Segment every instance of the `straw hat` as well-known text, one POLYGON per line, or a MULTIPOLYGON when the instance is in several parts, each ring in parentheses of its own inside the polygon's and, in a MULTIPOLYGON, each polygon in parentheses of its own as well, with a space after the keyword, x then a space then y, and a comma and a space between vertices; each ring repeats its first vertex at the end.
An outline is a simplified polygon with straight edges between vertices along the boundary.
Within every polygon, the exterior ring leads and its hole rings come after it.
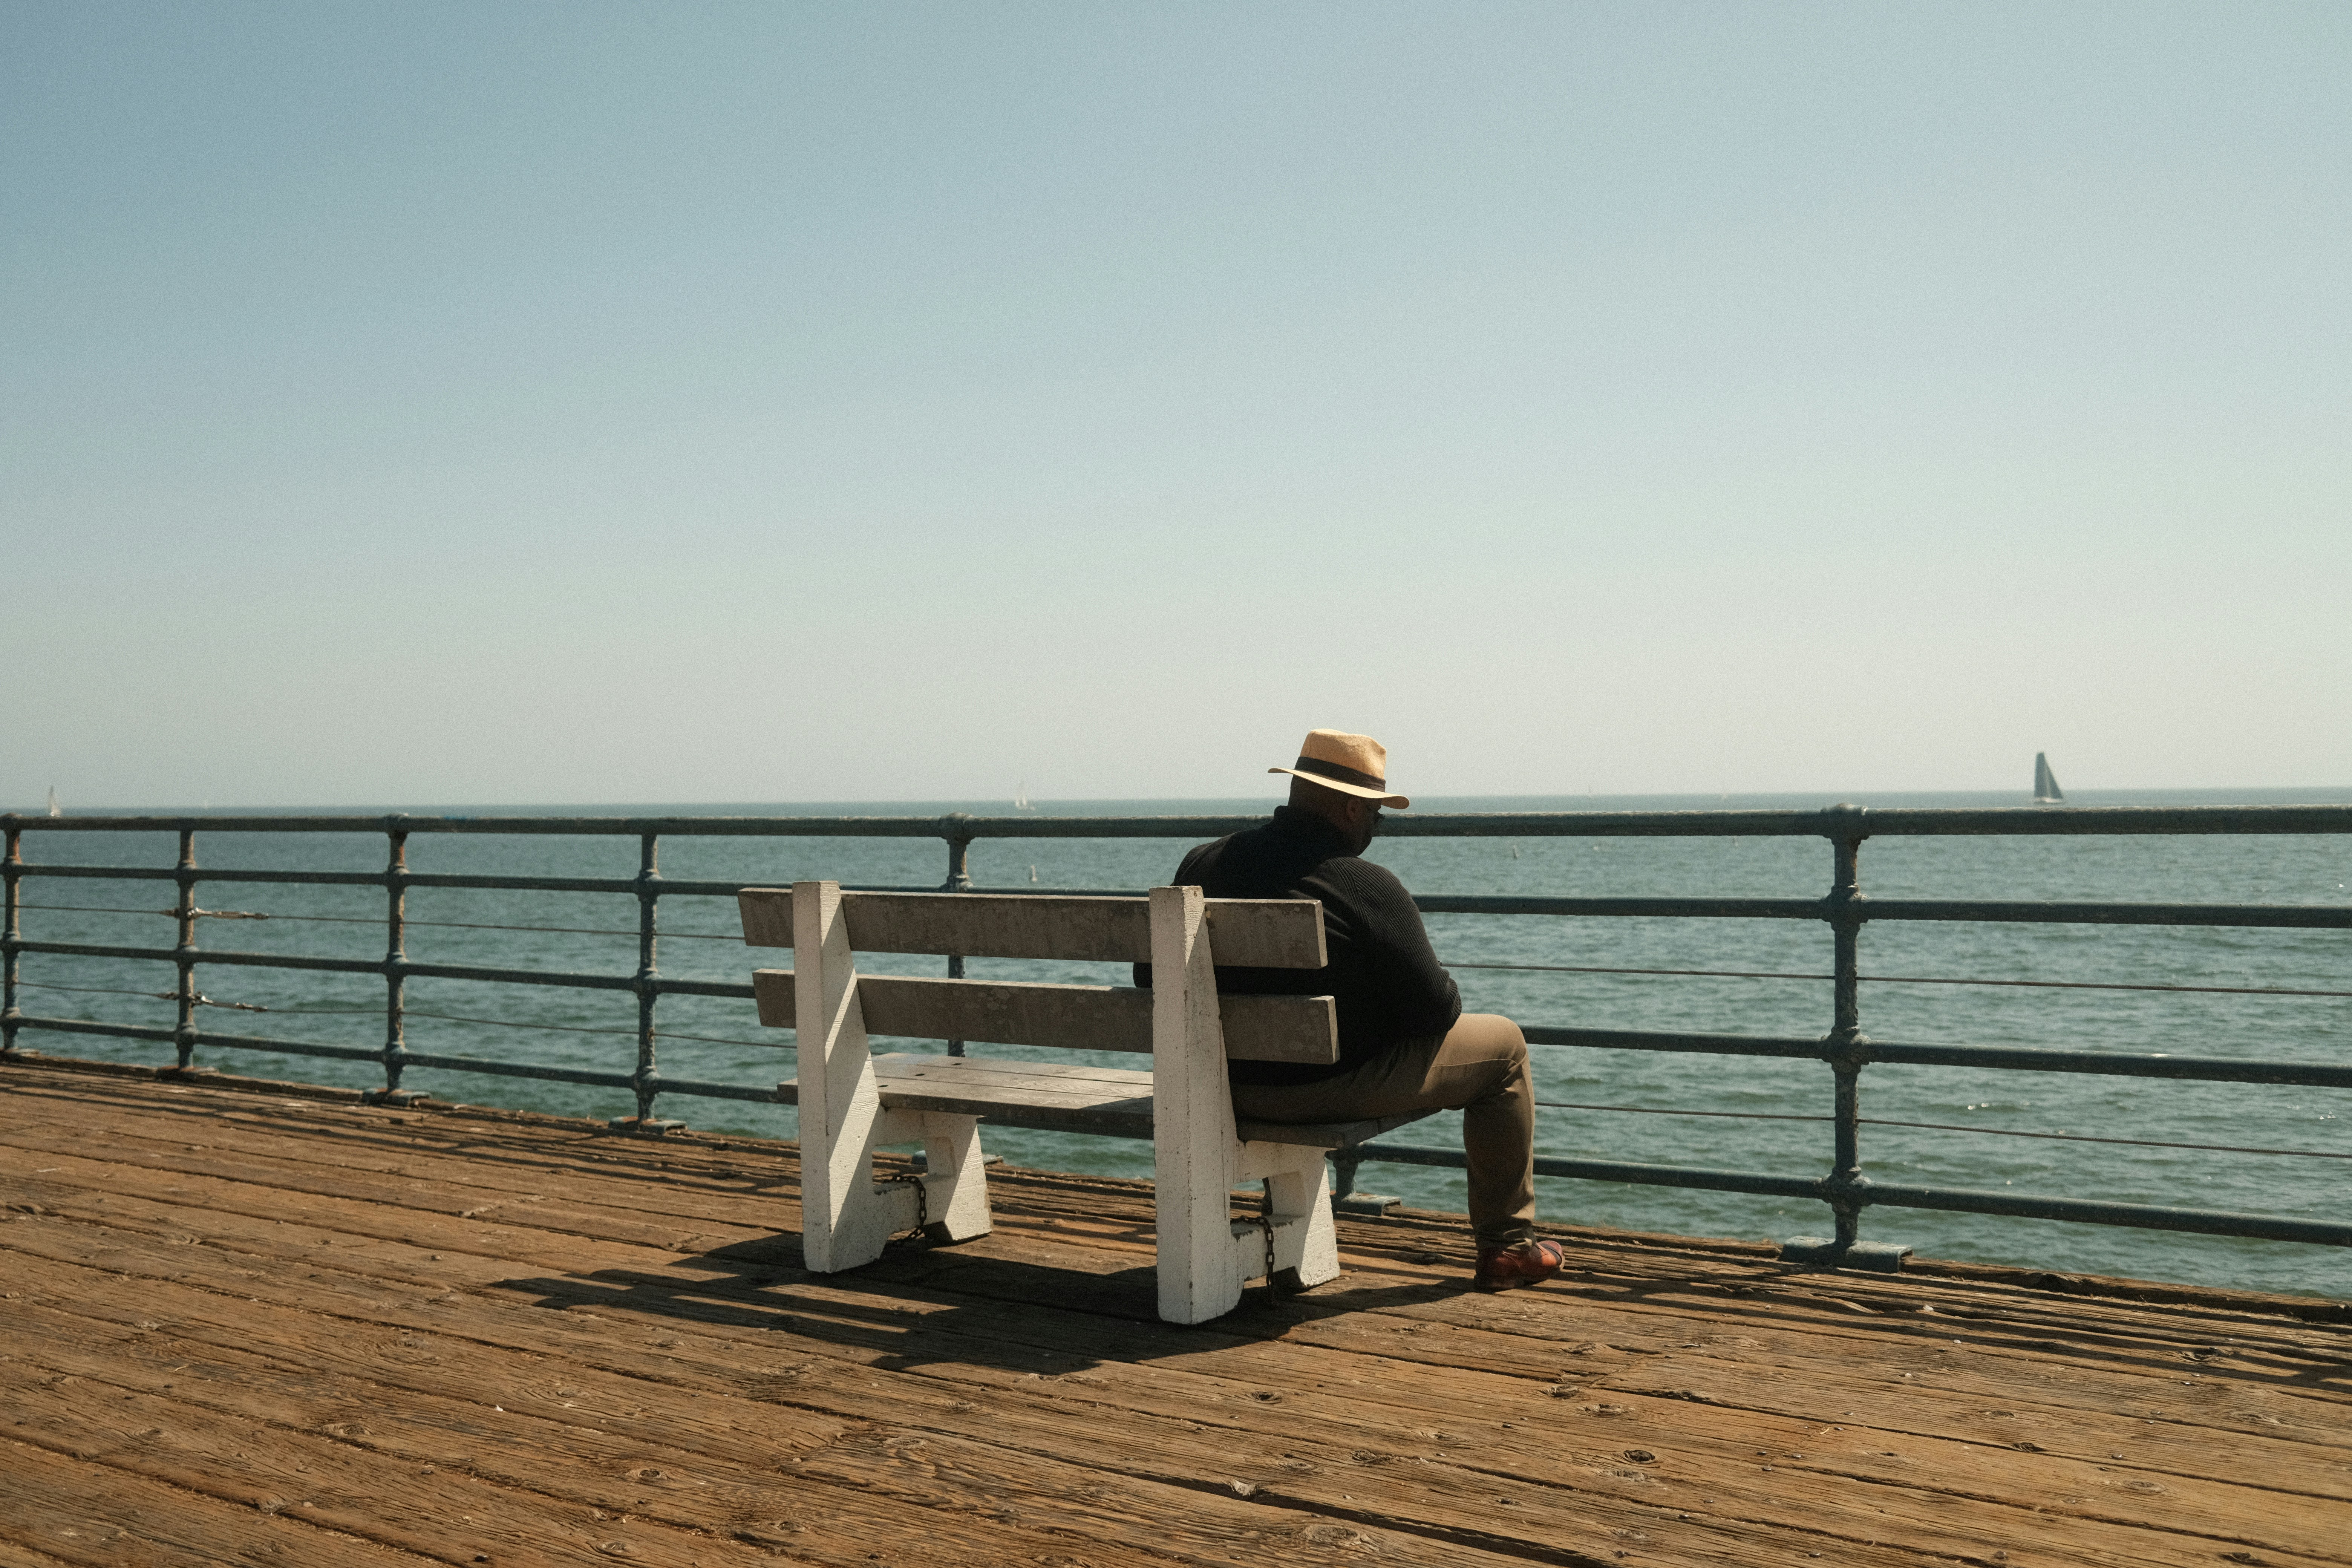
POLYGON ((1410 808, 1410 799, 1388 792, 1385 776, 1385 748, 1371 737, 1320 728, 1308 732, 1295 766, 1269 768, 1269 773, 1290 774, 1339 792, 1375 801, 1401 810, 1410 808))

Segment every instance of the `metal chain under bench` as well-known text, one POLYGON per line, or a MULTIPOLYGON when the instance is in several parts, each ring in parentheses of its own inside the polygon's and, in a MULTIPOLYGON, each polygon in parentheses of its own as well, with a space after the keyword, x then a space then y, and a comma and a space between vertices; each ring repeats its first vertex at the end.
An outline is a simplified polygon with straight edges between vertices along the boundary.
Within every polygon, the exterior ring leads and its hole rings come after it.
POLYGON ((777 1098, 801 1106, 804 1261, 820 1273, 872 1262, 893 1234, 924 1221, 939 1239, 965 1240, 991 1228, 979 1121, 1153 1140, 1160 1316, 1188 1324, 1230 1311, 1251 1279, 1293 1269, 1303 1286, 1335 1278, 1338 1265, 1325 1156, 1416 1119, 1413 1115, 1324 1126, 1235 1122, 1225 1074, 1227 1058, 1330 1064, 1338 1058, 1335 1005, 1329 996, 1218 994, 1213 965, 1320 970, 1327 962, 1319 902, 1207 900, 1198 888, 1156 888, 1145 898, 1069 898, 843 892, 836 882, 814 881, 739 894, 746 943, 794 949, 794 970, 757 970, 752 980, 762 1025, 797 1030, 800 1078, 779 1085, 777 1098), (857 952, 1153 963, 1153 988, 857 975, 857 952), (1150 1054, 1150 1071, 967 1057, 871 1053, 868 1034, 1150 1054), (911 1183, 876 1184, 871 1160, 877 1146, 922 1142, 926 1172, 911 1183), (1231 1191, 1248 1180, 1266 1183, 1267 1213, 1257 1222, 1232 1218, 1231 1191))

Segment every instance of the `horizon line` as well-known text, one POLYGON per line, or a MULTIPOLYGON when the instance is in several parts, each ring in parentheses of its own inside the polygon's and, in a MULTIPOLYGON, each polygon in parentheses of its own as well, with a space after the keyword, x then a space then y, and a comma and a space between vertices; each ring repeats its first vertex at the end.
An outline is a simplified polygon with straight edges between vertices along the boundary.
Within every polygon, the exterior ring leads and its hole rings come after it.
MULTIPOLYGON (((346 815, 435 815, 456 811, 522 815, 644 815, 653 807, 673 815, 694 812, 730 815, 845 815, 837 810, 817 814, 808 808, 856 806, 870 812, 882 807, 967 809, 998 800, 996 796, 845 797, 761 801, 454 801, 402 806, 379 804, 227 805, 67 807, 63 816, 172 816, 215 813, 346 815)), ((1538 801, 1816 801, 1823 805, 1843 804, 1857 796, 1900 798, 1961 796, 2032 804, 2031 792, 2013 789, 1874 789, 1840 792, 1796 789, 1744 791, 1554 792, 1433 793, 1421 798, 1427 802, 1538 801)), ((1033 797, 1027 809, 1131 804, 1177 804, 1269 812, 1283 801, 1257 795, 1138 795, 1033 797)), ((2077 787, 2068 799, 2135 795, 2328 794, 2352 795, 2352 784, 2282 785, 2077 787)), ((46 803, 6 813, 20 817, 47 816, 46 803)), ((903 815, 937 815, 928 809, 905 811, 903 815)))

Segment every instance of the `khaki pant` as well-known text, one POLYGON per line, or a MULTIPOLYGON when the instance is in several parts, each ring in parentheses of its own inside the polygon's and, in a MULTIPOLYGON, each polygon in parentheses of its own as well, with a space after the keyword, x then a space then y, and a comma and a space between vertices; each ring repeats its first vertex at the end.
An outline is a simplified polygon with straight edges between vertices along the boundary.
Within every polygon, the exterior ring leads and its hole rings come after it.
POLYGON ((1306 1124, 1370 1119, 1417 1110, 1463 1110, 1469 1216, 1481 1246, 1503 1246, 1533 1237, 1535 1206, 1532 1176, 1533 1102, 1527 1046, 1518 1026, 1499 1015, 1465 1014, 1445 1036, 1402 1042, 1381 1057, 1341 1075, 1311 1083, 1289 1086, 1234 1086, 1234 1112, 1243 1119, 1306 1124))

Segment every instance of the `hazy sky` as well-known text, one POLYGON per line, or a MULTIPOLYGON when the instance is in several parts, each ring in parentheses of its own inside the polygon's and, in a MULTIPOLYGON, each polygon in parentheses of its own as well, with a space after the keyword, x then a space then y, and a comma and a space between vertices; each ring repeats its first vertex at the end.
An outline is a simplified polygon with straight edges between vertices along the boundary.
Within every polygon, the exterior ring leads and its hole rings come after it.
POLYGON ((1249 795, 1316 724, 1379 734, 1400 785, 1431 794, 2021 788, 2041 749, 2072 788, 2352 784, 2352 7, 2342 4, 1588 5, 0 5, 0 804, 272 804, 828 800, 1249 795))

